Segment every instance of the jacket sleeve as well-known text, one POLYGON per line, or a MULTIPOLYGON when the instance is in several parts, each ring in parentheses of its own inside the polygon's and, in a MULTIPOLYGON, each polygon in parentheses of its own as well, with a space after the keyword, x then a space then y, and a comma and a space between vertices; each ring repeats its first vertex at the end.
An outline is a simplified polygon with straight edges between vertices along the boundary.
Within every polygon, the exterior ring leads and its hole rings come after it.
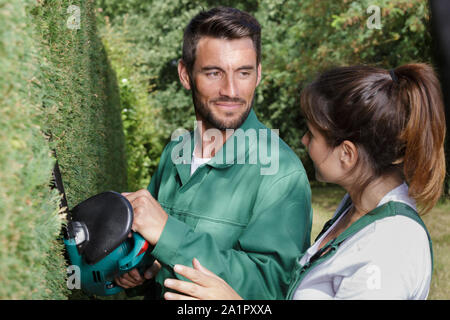
POLYGON ((150 182, 147 189, 156 200, 158 198, 158 194, 159 186, 161 182, 161 176, 164 169, 163 166, 166 165, 167 161, 167 157, 171 155, 169 155, 171 148, 171 143, 168 143, 165 147, 161 155, 159 163, 155 171, 150 180, 150 182))
MULTIPOLYGON (((198 259, 204 266, 225 280, 243 299, 284 299, 289 285, 291 272, 296 258, 309 247, 312 219, 310 186, 304 170, 297 170, 270 183, 262 184, 254 208, 251 220, 241 234, 237 243, 233 249, 227 250, 221 249, 211 235, 205 232, 196 232, 189 226, 173 217, 169 216, 168 220, 161 236, 152 253, 154 257, 171 268, 176 264, 191 266, 193 257, 198 259)), ((172 272, 172 277, 181 277, 172 272)))

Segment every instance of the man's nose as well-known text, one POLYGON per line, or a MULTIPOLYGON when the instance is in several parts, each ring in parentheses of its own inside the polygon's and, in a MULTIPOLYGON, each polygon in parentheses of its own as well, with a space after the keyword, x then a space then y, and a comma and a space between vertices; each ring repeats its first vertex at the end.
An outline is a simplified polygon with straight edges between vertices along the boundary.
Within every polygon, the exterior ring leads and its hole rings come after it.
POLYGON ((229 96, 227 97, 233 98, 238 96, 238 85, 234 78, 232 76, 229 76, 225 77, 222 83, 222 85, 220 89, 220 95, 225 96, 229 96))

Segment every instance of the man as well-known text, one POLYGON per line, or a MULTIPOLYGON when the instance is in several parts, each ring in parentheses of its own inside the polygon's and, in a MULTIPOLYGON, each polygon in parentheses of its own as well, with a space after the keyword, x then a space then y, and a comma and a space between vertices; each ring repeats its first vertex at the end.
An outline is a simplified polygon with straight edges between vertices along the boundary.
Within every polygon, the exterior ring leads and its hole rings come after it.
MULTIPOLYGON (((194 257, 227 282, 245 299, 284 299, 296 257, 310 245, 311 214, 310 197, 311 193, 305 170, 295 153, 276 135, 259 122, 252 107, 255 90, 261 79, 261 53, 260 26, 254 17, 236 9, 219 7, 199 14, 191 20, 184 33, 183 54, 178 66, 179 79, 187 90, 191 90, 198 124, 195 131, 173 140, 165 147, 158 167, 147 189, 125 194, 134 208, 133 230, 140 233, 153 247, 152 254, 158 261, 145 277, 155 277, 159 298, 164 292, 163 279, 177 277, 171 268, 176 264, 190 265, 194 257)), ((140 284, 145 280, 134 270, 115 281, 127 289, 140 284)))

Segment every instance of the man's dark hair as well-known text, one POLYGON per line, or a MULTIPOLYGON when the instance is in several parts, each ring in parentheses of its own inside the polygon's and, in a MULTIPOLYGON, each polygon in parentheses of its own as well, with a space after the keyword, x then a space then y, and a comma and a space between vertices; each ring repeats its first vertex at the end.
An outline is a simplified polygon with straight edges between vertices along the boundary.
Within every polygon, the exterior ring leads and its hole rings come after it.
POLYGON ((200 38, 207 36, 217 38, 230 39, 238 39, 248 37, 252 39, 257 58, 257 65, 261 60, 261 28, 258 22, 254 17, 247 13, 234 8, 224 7, 219 7, 198 13, 188 24, 184 32, 182 60, 185 64, 190 75, 192 74, 192 70, 195 62, 197 45, 200 38))

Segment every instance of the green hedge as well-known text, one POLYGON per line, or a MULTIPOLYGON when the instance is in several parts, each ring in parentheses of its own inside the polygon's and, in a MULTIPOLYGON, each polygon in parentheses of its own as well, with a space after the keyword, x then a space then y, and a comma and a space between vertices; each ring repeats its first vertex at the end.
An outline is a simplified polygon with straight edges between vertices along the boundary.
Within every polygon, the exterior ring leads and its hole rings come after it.
POLYGON ((58 199, 56 193, 50 191, 49 185, 53 163, 48 145, 41 131, 41 123, 44 119, 41 108, 42 95, 38 78, 38 57, 34 44, 33 26, 26 11, 33 1, 0 1, 0 63, 2 75, 0 79, 0 284, 0 299, 62 299, 68 294, 65 288, 65 268, 61 253, 62 245, 55 240, 59 234, 62 220, 58 214, 58 199))
POLYGON ((64 218, 59 212, 59 194, 49 188, 54 161, 52 150, 56 151, 64 182, 70 208, 85 198, 105 190, 126 191, 127 179, 124 136, 120 114, 120 103, 116 78, 110 67, 104 48, 97 35, 94 1, 68 1, 0 0, 0 134, 0 299, 65 299, 71 294, 66 285, 66 263, 63 256, 63 245, 59 237, 64 218), (76 5, 80 10, 80 29, 69 28, 66 21, 75 13, 66 11, 70 5, 76 5))
POLYGON ((100 192, 108 190, 124 191, 127 187, 127 179, 124 136, 120 113, 120 103, 116 77, 112 71, 102 43, 97 34, 94 1, 79 1, 55 0, 45 2, 35 8, 33 12, 42 42, 40 46, 42 87, 44 91, 43 106, 47 119, 44 130, 51 138, 50 145, 56 152, 70 208, 88 197, 100 192), (77 5, 80 9, 80 22, 79 29, 71 29, 66 26, 71 14, 66 11, 70 5, 77 5))

